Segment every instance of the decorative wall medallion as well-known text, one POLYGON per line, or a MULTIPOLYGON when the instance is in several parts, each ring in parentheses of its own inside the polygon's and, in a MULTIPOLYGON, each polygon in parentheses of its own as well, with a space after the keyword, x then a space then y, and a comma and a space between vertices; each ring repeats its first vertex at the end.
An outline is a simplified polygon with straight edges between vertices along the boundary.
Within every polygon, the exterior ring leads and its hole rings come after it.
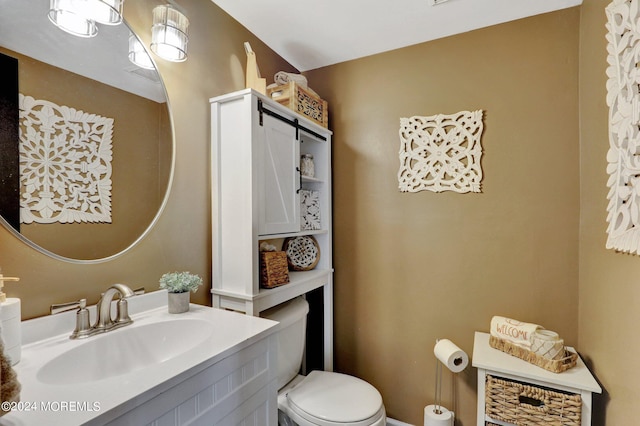
POLYGON ((434 192, 453 191, 461 193, 474 192, 481 192, 482 171, 480 162, 482 153, 480 140, 483 129, 483 110, 473 111, 463 111, 450 115, 439 114, 435 116, 400 118, 400 132, 401 146, 399 151, 400 167, 398 174, 399 188, 401 192, 414 192, 429 190, 434 192))
POLYGON ((609 108, 609 149, 607 154, 608 192, 607 220, 608 224, 606 248, 640 254, 640 94, 640 76, 638 65, 640 54, 639 10, 640 4, 637 0, 614 0, 606 7, 608 52, 607 85, 607 104, 609 108))
POLYGON ((301 210, 301 230, 317 230, 321 229, 319 198, 319 192, 310 190, 300 190, 301 210))
POLYGON ((39 100, 19 94, 21 201, 21 223, 34 223, 111 222, 111 175, 113 119, 91 114, 44 100, 39 100))
POLYGON ((307 271, 316 267, 320 258, 320 248, 316 240, 313 236, 299 236, 297 237, 289 237, 284 240, 282 250, 286 252, 289 269, 296 271, 307 271))

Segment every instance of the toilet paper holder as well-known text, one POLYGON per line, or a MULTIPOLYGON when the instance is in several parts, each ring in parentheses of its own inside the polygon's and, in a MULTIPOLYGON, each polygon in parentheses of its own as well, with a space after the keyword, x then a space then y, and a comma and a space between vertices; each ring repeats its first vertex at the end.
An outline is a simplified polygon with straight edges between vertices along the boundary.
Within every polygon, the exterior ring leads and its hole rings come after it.
POLYGON ((468 355, 451 341, 447 339, 436 339, 436 343, 434 347, 434 354, 436 358, 435 404, 425 407, 425 426, 448 425, 453 426, 454 422, 454 413, 441 406, 442 372, 442 364, 446 365, 448 369, 454 373, 460 372, 466 368, 468 364, 468 355))

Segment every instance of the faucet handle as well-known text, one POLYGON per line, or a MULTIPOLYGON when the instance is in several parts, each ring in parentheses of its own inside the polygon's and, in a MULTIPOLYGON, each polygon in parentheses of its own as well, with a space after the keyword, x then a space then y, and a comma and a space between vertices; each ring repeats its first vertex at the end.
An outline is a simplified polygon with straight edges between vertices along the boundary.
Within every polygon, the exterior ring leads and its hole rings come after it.
POLYGON ((90 335, 91 331, 89 310, 86 307, 86 299, 81 299, 79 302, 79 308, 76 314, 76 326, 74 331, 70 337, 71 339, 75 339, 87 337, 90 335))
POLYGON ((53 315, 60 313, 69 311, 75 309, 86 309, 86 299, 80 299, 82 300, 72 302, 68 302, 59 304, 52 304, 50 307, 50 314, 53 315))
POLYGON ((122 298, 117 301, 117 311, 115 323, 122 324, 131 323, 132 321, 128 313, 128 303, 126 298, 122 298))

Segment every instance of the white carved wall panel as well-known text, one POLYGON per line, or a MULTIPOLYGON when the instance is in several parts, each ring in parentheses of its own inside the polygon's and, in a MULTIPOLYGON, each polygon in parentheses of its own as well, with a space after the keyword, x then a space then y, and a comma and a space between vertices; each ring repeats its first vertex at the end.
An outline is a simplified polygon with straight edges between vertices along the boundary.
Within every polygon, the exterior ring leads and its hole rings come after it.
POLYGON ((606 7, 608 52, 607 85, 607 104, 609 108, 609 149, 607 155, 608 190, 607 223, 607 248, 636 254, 640 253, 640 96, 640 69, 637 65, 640 61, 640 51, 639 4, 638 0, 628 1, 614 0, 606 7))
POLYGON ((414 192, 429 190, 434 192, 453 191, 460 193, 481 192, 482 169, 481 164, 482 149, 480 140, 483 129, 483 111, 463 111, 450 115, 439 114, 427 117, 400 118, 400 132, 401 146, 399 151, 400 167, 398 174, 399 188, 401 192, 414 192))
POLYGON ((301 230, 317 230, 321 229, 320 209, 319 192, 317 191, 300 189, 301 215, 301 230))
POLYGON ((21 209, 20 218, 22 223, 34 223, 111 222, 111 175, 113 118, 107 118, 20 94, 19 98, 20 140, 21 209))

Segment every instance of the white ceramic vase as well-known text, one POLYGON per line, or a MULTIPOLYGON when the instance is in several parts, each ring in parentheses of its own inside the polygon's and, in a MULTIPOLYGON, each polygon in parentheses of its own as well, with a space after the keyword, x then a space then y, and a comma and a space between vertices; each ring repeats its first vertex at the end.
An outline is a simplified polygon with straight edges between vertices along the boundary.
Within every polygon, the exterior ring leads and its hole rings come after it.
POLYGON ((176 314, 183 313, 189 311, 190 295, 190 291, 179 293, 168 293, 168 312, 171 314, 176 314))

